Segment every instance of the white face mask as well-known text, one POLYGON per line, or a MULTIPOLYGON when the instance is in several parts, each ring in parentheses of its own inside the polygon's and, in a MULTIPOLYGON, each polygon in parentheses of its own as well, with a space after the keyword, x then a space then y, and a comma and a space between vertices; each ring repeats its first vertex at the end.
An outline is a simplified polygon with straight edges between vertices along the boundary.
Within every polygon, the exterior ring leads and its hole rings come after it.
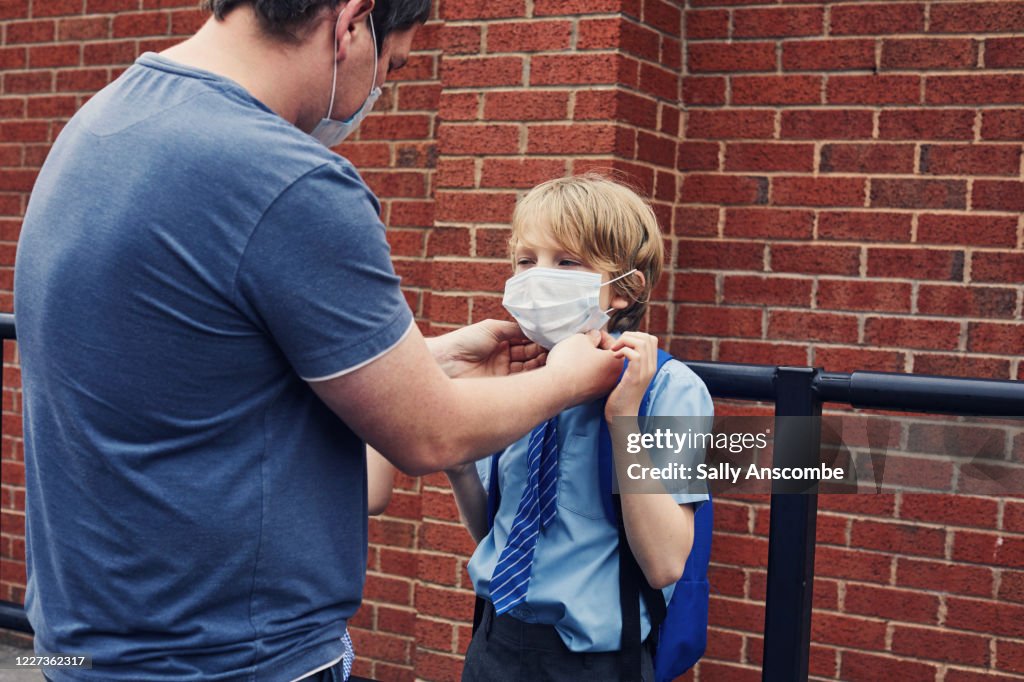
POLYGON ((602 328, 609 319, 607 312, 601 309, 599 301, 601 287, 635 273, 635 269, 605 283, 601 283, 601 275, 597 273, 549 268, 533 267, 507 280, 502 304, 520 326, 527 338, 547 349, 576 333, 602 328))
MULTIPOLYGON (((368 17, 374 48, 374 68, 370 92, 360 109, 347 119, 342 121, 331 119, 330 114, 333 109, 337 79, 338 63, 335 59, 330 102, 327 112, 327 116, 320 121, 310 135, 325 146, 329 148, 341 143, 350 134, 354 131, 365 117, 372 109, 376 101, 382 92, 381 88, 375 86, 378 66, 378 56, 372 14, 368 17)), ((334 54, 337 55, 337 27, 335 33, 334 54)))

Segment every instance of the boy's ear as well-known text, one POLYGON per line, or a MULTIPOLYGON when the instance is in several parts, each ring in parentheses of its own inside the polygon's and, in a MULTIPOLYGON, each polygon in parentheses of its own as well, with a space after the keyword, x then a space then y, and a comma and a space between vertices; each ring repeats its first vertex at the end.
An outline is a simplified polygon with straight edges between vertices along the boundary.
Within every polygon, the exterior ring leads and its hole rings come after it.
POLYGON ((375 0, 350 0, 342 6, 334 27, 334 37, 337 47, 336 60, 341 61, 346 57, 351 43, 353 32, 362 25, 374 7, 375 0))
MULTIPOLYGON (((626 308, 634 302, 634 300, 620 293, 613 283, 612 288, 610 304, 612 308, 620 310, 626 308)), ((631 278, 638 278, 640 286, 644 287, 646 283, 646 279, 643 273, 638 270, 621 281, 631 278)))

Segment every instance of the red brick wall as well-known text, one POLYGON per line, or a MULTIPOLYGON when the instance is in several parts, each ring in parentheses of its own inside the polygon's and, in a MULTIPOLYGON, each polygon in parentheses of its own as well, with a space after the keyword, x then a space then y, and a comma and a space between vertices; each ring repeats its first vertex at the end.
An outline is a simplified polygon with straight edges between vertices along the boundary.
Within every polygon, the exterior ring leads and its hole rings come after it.
MULTIPOLYGON (((596 167, 623 172, 653 198, 672 257, 648 324, 682 358, 818 365, 839 372, 862 368, 1022 379, 1024 250, 1021 156, 1024 121, 1024 2, 762 3, 752 0, 445 0, 419 39, 415 56, 354 140, 343 147, 381 196, 397 269, 424 330, 432 333, 500 313, 508 219, 516 194, 542 179, 596 167)), ((954 682, 1024 673, 1024 501, 903 495, 820 498, 812 672, 826 680, 924 679, 954 682)), ((0 0, 0 274, 0 309, 10 309, 11 263, 27 193, 50 142, 76 107, 146 49, 159 49, 193 30, 202 18, 191 0, 0 0)), ((372 520, 366 603, 354 622, 360 672, 384 679, 456 679, 468 640, 471 603, 464 566, 472 545, 460 526, 443 477, 401 478, 387 516, 372 520)), ((694 676, 703 681, 759 678, 768 522, 766 499, 718 499, 709 654, 694 676)), ((23 596, 23 497, 16 359, 8 349, 5 371, 0 597, 17 600, 23 596)))

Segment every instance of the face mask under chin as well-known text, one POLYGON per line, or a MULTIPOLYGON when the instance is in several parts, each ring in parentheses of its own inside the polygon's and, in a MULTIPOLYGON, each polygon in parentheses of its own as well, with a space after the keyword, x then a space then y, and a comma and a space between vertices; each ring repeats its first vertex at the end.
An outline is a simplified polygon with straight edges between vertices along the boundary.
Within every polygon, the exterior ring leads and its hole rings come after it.
MULTIPOLYGON (((338 61, 334 60, 334 71, 332 81, 331 97, 327 112, 327 116, 322 119, 310 134, 315 139, 328 148, 338 145, 356 129, 373 107, 382 92, 381 88, 376 86, 377 73, 379 56, 377 51, 375 31, 371 14, 368 19, 374 49, 373 64, 373 74, 370 91, 360 108, 353 114, 345 120, 337 120, 329 117, 333 110, 337 83, 338 61)), ((337 26, 335 32, 334 54, 337 55, 337 26)))

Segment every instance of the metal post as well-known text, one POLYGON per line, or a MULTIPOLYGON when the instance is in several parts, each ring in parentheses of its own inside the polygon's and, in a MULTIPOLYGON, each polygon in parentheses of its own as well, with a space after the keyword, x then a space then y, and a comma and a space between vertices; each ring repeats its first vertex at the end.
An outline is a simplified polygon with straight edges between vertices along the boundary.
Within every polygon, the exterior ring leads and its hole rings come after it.
POLYGON ((0 601, 0 629, 5 629, 32 634, 33 630, 28 620, 23 605, 11 602, 4 601, 0 601))
MULTIPOLYGON (((807 679, 808 673, 813 584, 817 497, 817 488, 802 481, 779 481, 773 482, 770 517, 770 530, 762 681, 767 682, 795 682, 807 679), (813 492, 800 494, 805 488, 813 492)), ((821 417, 821 402, 812 387, 819 370, 814 368, 779 367, 776 376, 776 413, 773 467, 817 466, 820 458, 820 419, 785 419, 789 417, 821 417)))
MULTIPOLYGON (((0 601, 0 629, 6 629, 29 633, 33 632, 25 613, 23 605, 6 601, 0 601)), ((14 340, 16 336, 14 314, 0 313, 0 403, 2 403, 4 389, 3 380, 3 366, 4 340, 14 340)), ((0 477, 0 486, 4 483, 0 477)), ((0 438, 4 435, 0 432, 0 438)))

